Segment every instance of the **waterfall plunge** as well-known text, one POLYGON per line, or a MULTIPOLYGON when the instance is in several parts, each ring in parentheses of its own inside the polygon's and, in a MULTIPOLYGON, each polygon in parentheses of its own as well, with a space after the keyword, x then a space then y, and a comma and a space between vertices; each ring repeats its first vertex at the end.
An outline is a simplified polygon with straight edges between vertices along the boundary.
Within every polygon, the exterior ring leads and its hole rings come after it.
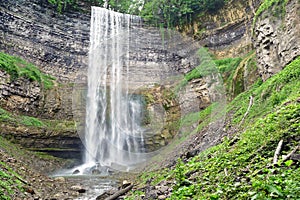
POLYGON ((115 167, 127 170, 138 163, 143 161, 142 155, 143 149, 143 131, 140 125, 140 121, 142 118, 142 105, 140 99, 128 92, 129 64, 130 24, 134 21, 138 21, 139 17, 119 13, 102 8, 96 7, 92 7, 89 60, 87 101, 86 110, 86 122, 84 143, 86 148, 85 159, 85 163, 88 165, 100 164, 100 166, 115 167))

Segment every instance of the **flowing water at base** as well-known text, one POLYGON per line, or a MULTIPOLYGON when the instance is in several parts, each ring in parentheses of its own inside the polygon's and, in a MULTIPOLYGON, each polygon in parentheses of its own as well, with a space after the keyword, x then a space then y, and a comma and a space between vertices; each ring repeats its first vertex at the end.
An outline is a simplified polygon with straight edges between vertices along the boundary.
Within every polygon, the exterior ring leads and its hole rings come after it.
POLYGON ((89 200, 94 199, 106 191, 112 189, 117 185, 117 181, 112 179, 109 177, 104 177, 92 175, 93 176, 74 176, 68 177, 68 180, 71 182, 76 182, 81 184, 84 189, 87 189, 87 191, 83 194, 79 197, 75 199, 77 200, 89 200))

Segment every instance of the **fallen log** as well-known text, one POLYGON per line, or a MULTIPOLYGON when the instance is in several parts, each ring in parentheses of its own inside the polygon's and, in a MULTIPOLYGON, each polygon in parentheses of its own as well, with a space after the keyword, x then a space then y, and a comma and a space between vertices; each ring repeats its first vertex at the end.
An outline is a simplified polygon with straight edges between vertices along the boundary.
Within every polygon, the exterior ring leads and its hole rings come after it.
POLYGON ((133 188, 133 184, 128 185, 130 186, 125 187, 125 188, 118 191, 112 195, 106 198, 105 200, 114 200, 118 198, 120 196, 127 193, 129 191, 133 188))

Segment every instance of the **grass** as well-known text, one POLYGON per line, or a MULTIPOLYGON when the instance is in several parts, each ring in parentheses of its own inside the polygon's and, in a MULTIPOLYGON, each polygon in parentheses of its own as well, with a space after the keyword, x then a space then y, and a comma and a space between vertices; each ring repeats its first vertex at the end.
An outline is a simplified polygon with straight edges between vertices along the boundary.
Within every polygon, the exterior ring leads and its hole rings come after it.
POLYGON ((253 51, 243 57, 230 58, 218 59, 214 59, 212 55, 209 54, 205 48, 201 48, 198 53, 201 61, 200 65, 189 72, 185 74, 184 79, 176 86, 175 91, 178 91, 187 85, 187 83, 195 79, 199 78, 210 77, 211 82, 207 85, 211 85, 219 74, 222 74, 222 78, 226 89, 227 98, 231 99, 240 93, 244 91, 245 87, 244 80, 244 71, 247 70, 251 75, 257 68, 253 61, 255 54, 253 51))
POLYGON ((55 78, 46 74, 42 73, 37 67, 32 64, 25 61, 20 58, 6 54, 2 52, 0 52, 0 69, 1 69, 7 72, 10 76, 11 81, 13 81, 20 77, 24 77, 30 80, 31 81, 37 81, 43 88, 48 89, 52 88, 53 87, 55 78))
POLYGON ((259 120, 250 128, 240 135, 235 144, 232 140, 226 139, 223 143, 208 150, 195 157, 187 163, 183 164, 180 160, 176 167, 171 173, 171 178, 175 179, 178 184, 173 187, 174 191, 170 199, 183 199, 191 197, 195 199, 280 199, 287 197, 294 199, 300 197, 300 181, 299 171, 300 173, 299 163, 292 161, 281 163, 277 165, 272 165, 272 158, 277 145, 280 139, 284 139, 285 147, 283 154, 287 154, 297 143, 293 138, 300 135, 300 107, 299 103, 293 103, 284 106, 276 112, 268 115, 263 119, 259 120), (189 186, 182 185, 184 181, 189 181, 194 183, 189 186), (196 172, 191 175, 190 172, 196 172))
MULTIPOLYGON (((300 56, 279 72, 265 82, 258 81, 249 91, 241 93, 230 103, 227 109, 227 113, 229 117, 230 125, 241 130, 233 136, 224 138, 222 143, 216 146, 210 148, 189 160, 185 162, 179 160, 173 169, 165 169, 157 171, 144 173, 140 178, 141 188, 148 183, 152 185, 156 185, 163 180, 167 180, 174 183, 171 197, 168 199, 287 199, 298 199, 300 196, 300 165, 299 161, 288 160, 283 162, 281 156, 278 163, 274 165, 272 161, 275 150, 279 141, 283 140, 284 142, 281 155, 286 155, 299 144, 300 130, 300 105, 299 101, 300 97, 300 56), (250 95, 254 97, 254 103, 242 124, 242 119, 248 107, 250 95)), ((192 124, 199 115, 198 113, 188 115, 183 121, 187 124, 192 124)), ((139 189, 132 194, 128 199, 133 198, 138 198, 139 193, 143 194, 143 189, 139 189)))

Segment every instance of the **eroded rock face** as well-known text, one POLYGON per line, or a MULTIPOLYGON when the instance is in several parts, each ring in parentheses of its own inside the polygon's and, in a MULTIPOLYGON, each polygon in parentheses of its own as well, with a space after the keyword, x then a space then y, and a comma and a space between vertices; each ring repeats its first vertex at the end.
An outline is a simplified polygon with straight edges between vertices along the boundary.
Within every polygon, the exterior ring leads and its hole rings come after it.
POLYGON ((48 7, 51 5, 45 0, 31 0, 30 2, 19 0, 8 0, 0 2, 0 49, 10 54, 19 56, 31 62, 40 67, 45 72, 59 78, 60 80, 67 81, 71 79, 74 72, 79 68, 86 67, 87 63, 87 56, 89 41, 89 32, 90 16, 86 14, 69 12, 64 14, 58 14, 54 8, 48 7))
POLYGON ((31 81, 23 77, 19 77, 19 78, 15 80, 11 80, 9 74, 2 70, 0 70, 0 105, 4 108, 18 114, 33 116, 42 118, 59 120, 60 119, 69 120, 73 118, 72 111, 72 93, 73 87, 70 85, 66 85, 60 86, 56 85, 50 89, 43 89, 40 84, 36 81, 31 81))
POLYGON ((27 79, 22 77, 15 80, 10 80, 10 76, 5 72, 1 70, 0 71, 0 105, 10 110, 19 110, 22 112, 29 112, 38 108, 39 104, 38 102, 41 94, 41 89, 38 82, 34 81, 30 81, 27 79))
POLYGON ((286 10, 283 20, 279 17, 273 16, 272 12, 273 7, 266 11, 258 18, 256 23, 254 32, 256 37, 254 38, 260 74, 263 80, 267 79, 281 70, 289 63, 298 56, 300 55, 300 14, 299 16, 300 9, 300 5, 299 1, 295 0, 290 0, 286 6, 286 10))
POLYGON ((235 57, 247 53, 252 47, 251 33, 252 31, 252 21, 255 11, 260 4, 261 0, 245 1, 238 1, 230 1, 230 3, 216 13, 202 16, 193 23, 192 27, 187 27, 187 31, 192 33, 196 38, 200 40, 201 45, 207 47, 216 54, 219 58, 226 57, 235 57))

